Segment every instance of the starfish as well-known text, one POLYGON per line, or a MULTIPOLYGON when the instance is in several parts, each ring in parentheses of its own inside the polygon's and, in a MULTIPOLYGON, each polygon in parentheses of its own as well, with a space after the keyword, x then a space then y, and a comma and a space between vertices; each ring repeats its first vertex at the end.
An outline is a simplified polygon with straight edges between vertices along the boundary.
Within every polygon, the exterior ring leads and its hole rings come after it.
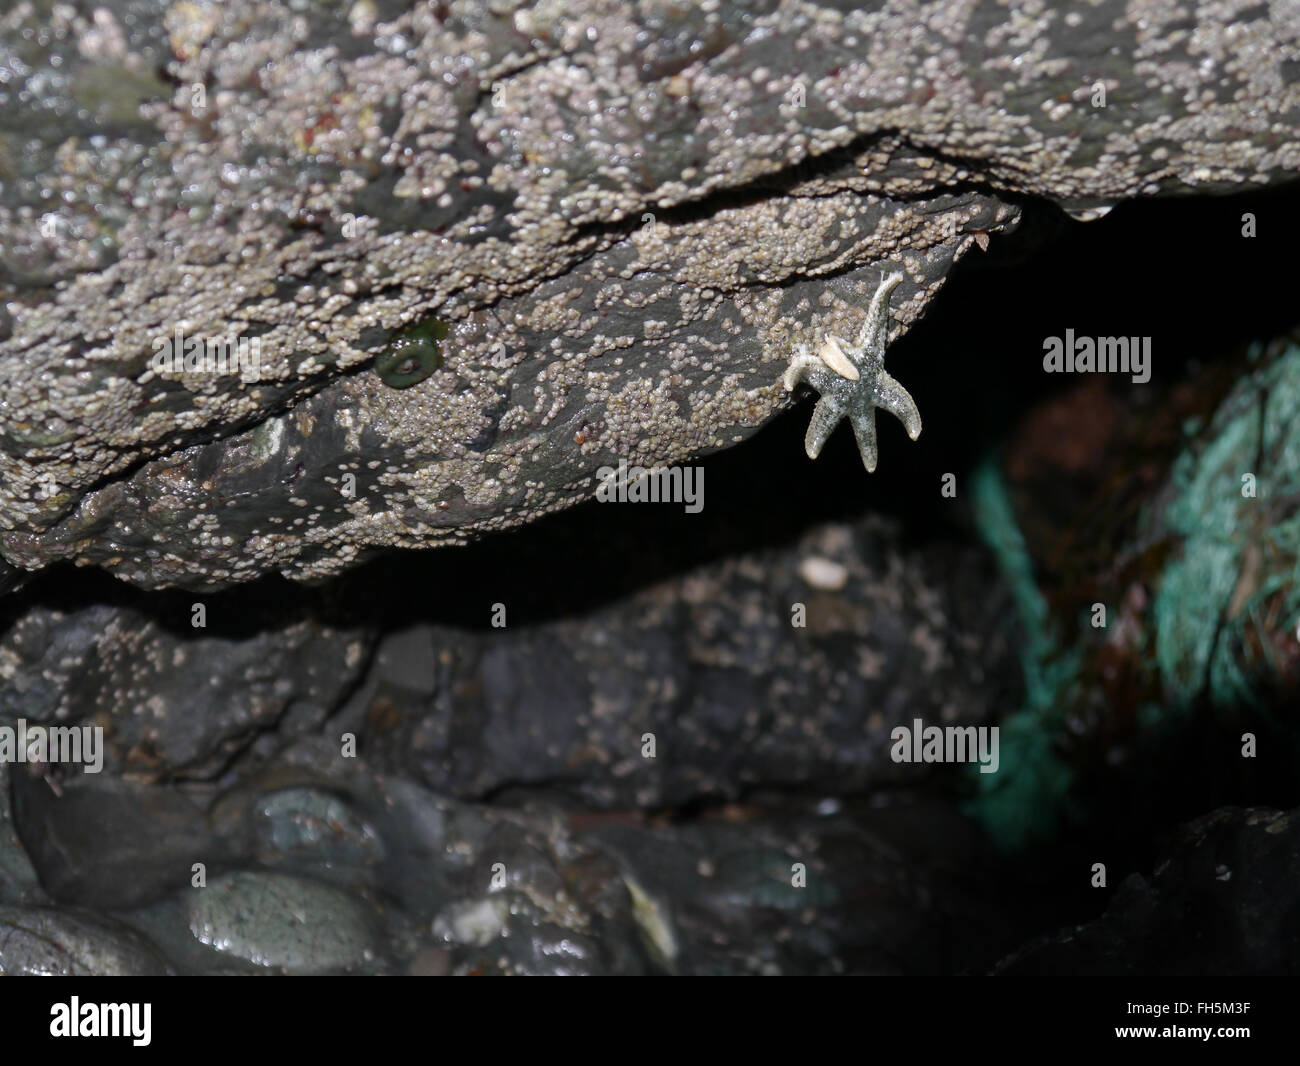
POLYGON ((889 296, 903 279, 901 272, 883 278, 871 301, 866 323, 855 347, 832 335, 827 335, 816 356, 810 354, 806 345, 799 345, 783 379, 789 392, 803 379, 820 393, 805 439, 806 454, 814 460, 841 419, 848 417, 855 433, 863 463, 868 473, 874 472, 877 464, 875 409, 879 407, 892 413, 903 422, 910 438, 915 441, 921 432, 920 414, 911 396, 883 367, 886 342, 889 296))

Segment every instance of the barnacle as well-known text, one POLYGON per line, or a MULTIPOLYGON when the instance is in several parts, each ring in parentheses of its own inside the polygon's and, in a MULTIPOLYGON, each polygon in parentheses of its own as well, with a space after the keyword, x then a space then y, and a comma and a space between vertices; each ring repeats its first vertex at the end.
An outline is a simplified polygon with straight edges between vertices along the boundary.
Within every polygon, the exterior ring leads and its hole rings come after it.
POLYGON ((447 334, 447 324, 436 318, 432 318, 408 327, 395 336, 388 350, 376 357, 375 370, 385 384, 394 388, 405 388, 421 382, 443 364, 440 342, 447 334))

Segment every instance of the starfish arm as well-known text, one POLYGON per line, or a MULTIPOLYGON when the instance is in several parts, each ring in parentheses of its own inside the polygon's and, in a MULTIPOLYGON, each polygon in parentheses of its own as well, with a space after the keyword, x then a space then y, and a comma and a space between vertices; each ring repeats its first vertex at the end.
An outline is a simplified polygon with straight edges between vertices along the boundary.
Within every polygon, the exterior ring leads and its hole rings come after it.
POLYGON ((805 438, 805 449, 809 459, 816 459, 830 435, 846 413, 844 407, 830 395, 824 397, 816 404, 805 438))
POLYGON ((903 273, 895 272, 882 280, 870 304, 865 325, 861 334, 858 347, 870 351, 883 351, 887 333, 889 300, 892 292, 903 280, 903 273))
POLYGON ((858 444, 860 454, 867 472, 874 473, 878 457, 874 406, 867 405, 853 413, 850 419, 858 444))
POLYGON ((907 390, 894 378, 882 370, 877 379, 875 390, 875 401, 878 406, 894 415, 902 422, 910 438, 915 441, 921 433, 921 420, 917 406, 907 390))
POLYGON ((786 369, 783 380, 787 391, 792 391, 801 380, 810 380, 815 371, 824 370, 824 365, 821 360, 807 352, 806 347, 800 346, 795 357, 786 369))

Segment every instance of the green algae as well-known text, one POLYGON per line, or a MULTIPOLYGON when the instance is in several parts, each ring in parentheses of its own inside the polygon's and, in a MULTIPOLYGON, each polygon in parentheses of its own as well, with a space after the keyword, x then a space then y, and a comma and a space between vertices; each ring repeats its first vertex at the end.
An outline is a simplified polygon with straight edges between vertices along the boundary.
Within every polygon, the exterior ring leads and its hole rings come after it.
POLYGON ((1244 705, 1259 709, 1266 690, 1275 686, 1286 668, 1279 660, 1294 635, 1300 611, 1300 348, 1291 346, 1263 368, 1243 379, 1218 409, 1207 432, 1176 459, 1171 475, 1172 501, 1150 517, 1181 543, 1180 550, 1164 569, 1155 599, 1156 657, 1166 701, 1176 710, 1187 709, 1203 698, 1216 707, 1244 705))
POLYGON ((1056 751, 1053 741, 1062 727, 1068 694, 1077 682, 1081 660, 1078 651, 1062 651, 1052 623, 1049 606, 1036 583, 1032 559, 1017 522, 996 455, 988 455, 972 475, 972 504, 978 530, 993 554, 1014 598, 1021 636, 1021 660, 1025 686, 1022 707, 999 724, 1000 766, 996 774, 973 772, 976 794, 965 806, 1001 848, 1013 850, 1050 835, 1068 809, 1073 772, 1056 751))
MULTIPOLYGON (((1290 346, 1263 360, 1261 348, 1252 353, 1253 370, 1242 377, 1209 421, 1184 425, 1188 441, 1142 519, 1139 541, 1167 547, 1159 572, 1151 576, 1153 595, 1147 622, 1150 675, 1161 696, 1136 706, 1136 731, 1152 740, 1182 726, 1193 708, 1248 709, 1270 724, 1276 696, 1296 685, 1300 642, 1300 347, 1290 346)), ((965 806, 1002 848, 1016 849, 1047 837, 1064 819, 1078 813, 1072 793, 1076 773, 1060 752, 1058 741, 1067 734, 1065 717, 1094 679, 1083 675, 1086 647, 1068 645, 1040 588, 996 456, 988 456, 972 476, 972 504, 977 525, 1014 597, 1025 689, 1022 705, 1000 723, 1001 769, 994 775, 971 773, 975 793, 965 806)))

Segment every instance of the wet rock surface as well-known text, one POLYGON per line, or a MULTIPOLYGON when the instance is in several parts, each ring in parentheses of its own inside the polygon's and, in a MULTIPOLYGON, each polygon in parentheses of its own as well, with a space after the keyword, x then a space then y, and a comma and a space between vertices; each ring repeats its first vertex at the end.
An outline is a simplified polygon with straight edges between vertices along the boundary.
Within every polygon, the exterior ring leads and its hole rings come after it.
MULTIPOLYGON (((188 973, 923 973, 981 951, 962 937, 945 941, 944 922, 980 913, 980 928, 998 923, 977 892, 952 894, 953 873, 881 834, 867 809, 850 811, 828 797, 926 781, 933 768, 899 766, 888 759, 889 729, 914 715, 983 724, 996 714, 999 689, 1018 685, 1006 636, 995 632, 1000 601, 989 566, 978 555, 941 541, 913 547, 896 522, 878 516, 818 527, 791 543, 701 565, 650 584, 595 611, 498 629, 409 622, 388 612, 358 613, 350 638, 372 651, 350 672, 348 697, 326 714, 272 718, 254 744, 198 765, 181 745, 157 746, 147 774, 126 759, 106 759, 102 774, 20 764, 11 768, 7 798, 16 836, 7 891, 13 899, 95 908, 156 946, 169 965, 188 973), (713 810, 700 825, 673 826, 672 810, 713 810), (388 633, 366 627, 387 614, 388 633)), ((47 693, 48 721, 115 645, 103 635, 149 600, 136 594, 118 605, 23 614, 11 628, 13 675, 23 693, 47 693)), ((198 654, 214 642, 201 631, 166 633, 150 621, 142 640, 167 636, 170 684, 202 690, 206 671, 242 694, 223 654, 198 654)), ((292 632, 314 626, 318 650, 340 659, 349 647, 312 617, 251 634, 236 629, 223 643, 253 661, 273 656, 292 632)), ((207 741, 217 752, 244 736, 247 722, 227 701, 204 710, 207 741)), ((984 848, 977 832, 935 806, 917 808, 967 848, 984 848)), ((308 689, 320 659, 279 658, 285 691, 308 689)), ((403 586, 380 571, 357 579, 384 602, 403 586)), ((587 554, 597 574, 628 542, 587 554)), ((157 694, 161 708, 183 706, 177 686, 157 694)))
POLYGON ((26 904, 47 902, 47 898, 40 886, 37 874, 15 831, 11 808, 9 779, 12 768, 6 764, 0 764, 0 904, 26 904))
POLYGON ((65 559, 104 567, 139 585, 217 588, 276 571, 303 578, 341 571, 370 547, 443 545, 530 520, 591 495, 599 468, 624 457, 647 466, 709 452, 749 437, 786 402, 778 380, 793 346, 860 329, 864 304, 884 271, 903 269, 891 337, 914 325, 961 255, 1016 223, 1028 194, 1091 218, 1128 197, 1276 184, 1300 168, 1295 26, 1282 7, 1100 3, 1083 11, 891 2, 859 9, 790 1, 691 6, 644 3, 318 4, 296 11, 264 0, 190 4, 113 0, 94 11, 20 4, 0 20, 0 54, 11 69, 0 136, 0 244, 6 314, 0 368, 9 395, 0 426, 0 553, 26 570, 65 559), (259 341, 257 375, 159 365, 160 343, 259 341), (411 329, 445 329, 436 371, 396 389, 371 371, 411 329))
POLYGON ((925 775, 925 766, 900 766, 889 759, 889 733, 915 719, 977 725, 989 722, 1018 683, 1010 646, 995 624, 1004 607, 985 559, 950 544, 908 545, 897 523, 869 520, 823 528, 790 545, 699 568, 578 618, 473 633, 425 624, 395 632, 380 644, 370 673, 340 717, 341 727, 354 729, 373 763, 444 793, 472 800, 533 791, 593 808, 657 808, 738 798, 755 787, 849 792, 925 775))
POLYGON ((65 787, 21 769, 10 777, 14 824, 49 896, 62 902, 112 908, 129 906, 157 896, 163 889, 177 887, 188 879, 188 867, 176 861, 179 854, 214 862, 221 856, 198 807, 178 790, 142 787, 118 780, 80 774, 65 787))
POLYGON ((290 622, 269 604, 238 600, 209 605, 176 598, 142 612, 136 607, 103 604, 79 609, 39 608, 23 615, 0 638, 0 666, 6 683, 0 689, 0 719, 64 726, 92 724, 105 727, 104 763, 138 778, 209 778, 238 756, 256 755, 260 735, 311 730, 337 709, 360 678, 373 641, 363 633, 312 620, 290 622))
POLYGON ((169 969, 150 944, 122 923, 95 916, 58 908, 2 906, 0 910, 0 976, 124 976, 165 975, 169 969))
MULTIPOLYGON (((119 910, 121 956, 92 957, 87 964, 149 972, 153 957, 134 957, 126 950, 146 935, 184 973, 924 973, 951 964, 948 925, 980 921, 984 933, 957 952, 974 958, 998 921, 986 903, 941 891, 943 877, 869 829, 869 820, 826 810, 799 819, 736 807, 712 824, 679 830, 645 824, 639 816, 620 816, 595 824, 556 812, 474 808, 406 783, 371 776, 362 765, 349 767, 344 779, 356 805, 386 812, 377 818, 371 847, 382 850, 382 893, 377 895, 356 875, 369 865, 356 859, 341 860, 321 836, 306 848, 300 835, 287 851, 259 856, 274 865, 312 869, 312 877, 250 869, 184 887, 145 907, 119 910)), ((291 835, 302 826, 302 803, 282 804, 283 792, 262 793, 261 810, 298 809, 299 814, 269 816, 274 835, 291 835)), ((316 746, 289 754, 294 765, 328 761, 327 748, 316 746)), ((13 968, 35 969, 26 940, 14 946, 13 968)), ((19 929, 41 912, 15 908, 9 920, 19 929)))
POLYGON ((190 933, 201 944, 260 966, 301 972, 347 970, 374 958, 374 950, 366 913, 352 898, 329 887, 283 875, 242 872, 216 879, 204 890, 193 893, 188 912, 190 933))

